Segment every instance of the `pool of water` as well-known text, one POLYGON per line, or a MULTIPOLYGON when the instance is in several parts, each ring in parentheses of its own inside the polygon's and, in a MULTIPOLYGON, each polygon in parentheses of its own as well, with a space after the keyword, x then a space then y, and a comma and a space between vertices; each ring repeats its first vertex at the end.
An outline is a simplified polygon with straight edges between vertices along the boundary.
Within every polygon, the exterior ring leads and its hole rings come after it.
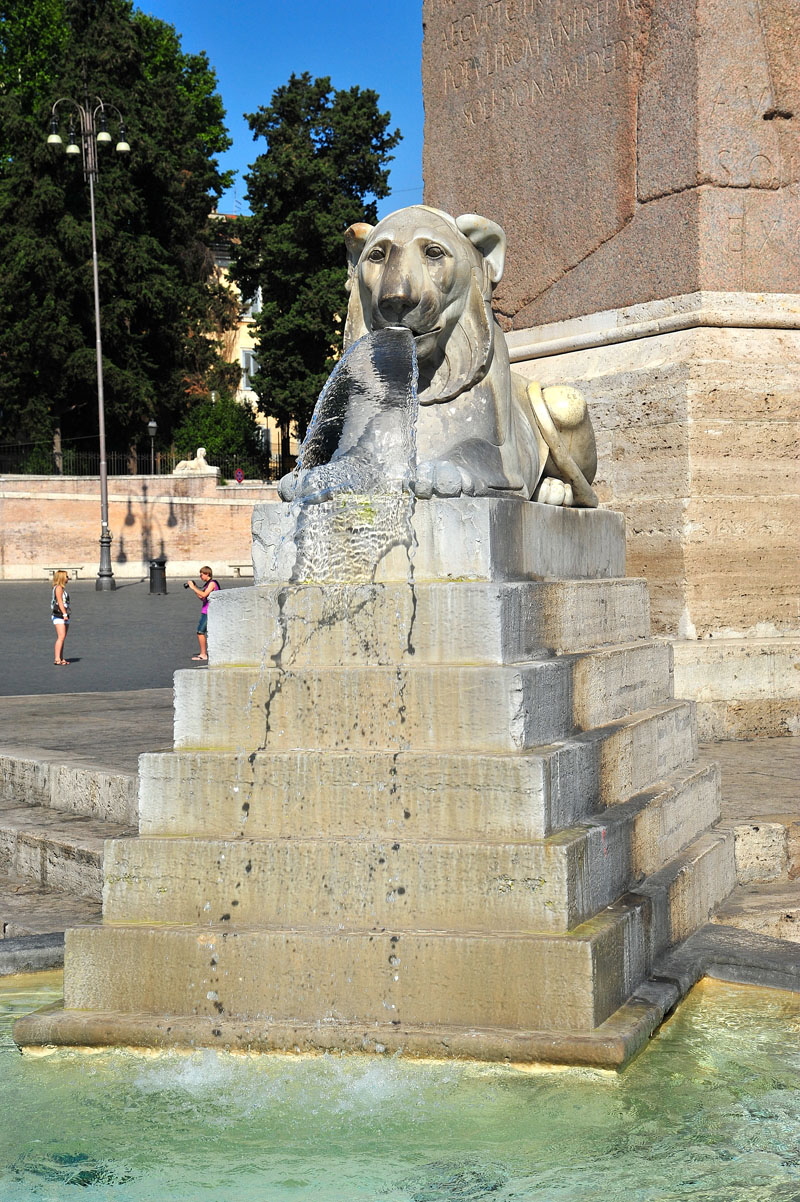
POLYGON ((800 1202, 800 998, 784 993, 704 982, 622 1076, 585 1069, 520 1071, 509 1067, 360 1057, 251 1057, 211 1052, 149 1056, 124 1050, 84 1053, 61 1051, 42 1057, 20 1056, 9 1037, 12 1019, 60 996, 60 974, 0 979, 0 1198, 5 1202, 112 1199, 116 1202, 435 1202, 672 1202, 800 1202))

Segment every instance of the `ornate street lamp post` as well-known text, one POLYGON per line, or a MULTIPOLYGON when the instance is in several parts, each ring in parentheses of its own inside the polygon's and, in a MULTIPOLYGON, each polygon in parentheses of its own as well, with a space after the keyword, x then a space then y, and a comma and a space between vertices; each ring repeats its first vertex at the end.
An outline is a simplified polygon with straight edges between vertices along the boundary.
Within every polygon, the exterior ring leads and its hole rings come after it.
POLYGON ((151 475, 155 475, 155 464, 154 441, 157 431, 157 423, 153 418, 148 423, 147 427, 151 442, 151 475))
POLYGON ((93 109, 87 96, 85 105, 68 98, 61 98, 52 105, 50 133, 46 142, 52 146, 62 146, 62 139, 58 131, 58 111, 61 106, 69 108, 69 134, 65 154, 70 157, 82 156, 84 178, 88 180, 90 205, 96 342, 101 511, 100 560, 96 586, 97 591, 110 591, 115 589, 110 550, 112 538, 108 521, 108 487, 100 309, 98 264, 96 232, 94 183, 98 173, 97 146, 113 142, 106 128, 107 111, 113 111, 119 121, 119 138, 115 148, 118 154, 126 154, 130 151, 121 114, 115 106, 105 105, 99 97, 93 109))

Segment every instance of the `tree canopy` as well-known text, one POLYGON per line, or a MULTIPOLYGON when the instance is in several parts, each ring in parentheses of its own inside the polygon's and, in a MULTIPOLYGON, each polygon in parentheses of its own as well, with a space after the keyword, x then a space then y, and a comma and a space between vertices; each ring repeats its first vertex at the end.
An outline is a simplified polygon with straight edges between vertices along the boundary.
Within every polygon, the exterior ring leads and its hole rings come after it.
POLYGON ((261 309, 256 321, 258 371, 252 380, 263 411, 279 420, 286 444, 290 422, 296 422, 302 433, 318 394, 341 349, 343 322, 346 307, 344 231, 352 222, 377 220, 376 201, 389 194, 387 163, 401 136, 398 130, 389 133, 390 113, 379 111, 377 93, 368 89, 333 90, 328 77, 314 79, 306 72, 276 90, 269 105, 246 117, 255 139, 265 139, 268 148, 257 157, 246 178, 251 216, 239 219, 232 272, 244 296, 252 299, 260 289, 261 309))
POLYGON ((205 446, 210 464, 215 464, 221 458, 239 457, 244 459, 261 460, 262 454, 258 427, 251 408, 223 395, 219 398, 206 400, 195 404, 174 432, 174 447, 179 456, 194 457, 198 446, 205 446))
MULTIPOLYGON (((229 181, 214 157, 230 145, 215 77, 205 54, 185 55, 174 27, 134 9, 130 0, 0 0, 0 321, 0 439, 46 437, 59 428, 64 438, 95 434, 97 401, 90 212, 81 160, 68 161, 61 150, 46 146, 51 107, 61 97, 95 108, 100 97, 108 109, 112 145, 99 148, 99 171, 95 186, 107 432, 111 444, 121 447, 138 440, 151 416, 166 433, 185 413, 193 396, 235 385, 239 369, 223 364, 217 343, 205 336, 236 320, 229 298, 210 279, 211 212, 229 181), (123 115, 131 155, 114 154, 118 122, 114 107, 123 115)), ((62 138, 69 131, 71 107, 65 100, 57 109, 62 138)))

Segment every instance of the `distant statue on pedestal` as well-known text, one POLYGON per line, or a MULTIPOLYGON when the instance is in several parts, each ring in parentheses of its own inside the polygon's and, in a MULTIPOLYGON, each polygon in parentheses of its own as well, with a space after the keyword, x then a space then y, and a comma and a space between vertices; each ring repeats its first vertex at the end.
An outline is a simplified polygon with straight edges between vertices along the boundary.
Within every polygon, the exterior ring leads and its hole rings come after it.
POLYGON ((172 474, 182 476, 208 475, 219 476, 220 468, 209 465, 206 457, 207 453, 205 447, 198 447, 195 458, 179 461, 172 474))

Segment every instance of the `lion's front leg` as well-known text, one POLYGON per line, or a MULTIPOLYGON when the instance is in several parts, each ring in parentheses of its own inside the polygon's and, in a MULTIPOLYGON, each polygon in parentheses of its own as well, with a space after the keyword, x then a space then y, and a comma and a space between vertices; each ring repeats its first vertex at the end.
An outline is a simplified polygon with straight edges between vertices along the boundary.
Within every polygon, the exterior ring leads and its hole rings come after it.
POLYGON ((415 468, 412 490, 418 498, 497 495, 523 495, 524 481, 515 460, 513 467, 505 464, 502 449, 482 438, 470 438, 449 445, 441 458, 420 458, 415 468))

